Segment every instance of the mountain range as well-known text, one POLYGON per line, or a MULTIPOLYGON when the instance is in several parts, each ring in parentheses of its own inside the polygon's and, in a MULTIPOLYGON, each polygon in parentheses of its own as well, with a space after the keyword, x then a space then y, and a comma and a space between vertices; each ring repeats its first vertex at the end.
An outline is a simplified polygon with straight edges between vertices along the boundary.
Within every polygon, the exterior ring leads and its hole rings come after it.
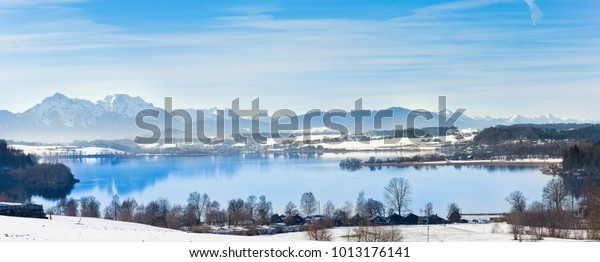
MULTIPOLYGON (((138 112, 145 109, 154 109, 160 111, 159 118, 146 118, 146 122, 152 123, 164 130, 164 110, 145 101, 140 96, 134 97, 123 94, 109 95, 95 103, 88 100, 70 98, 60 93, 56 93, 29 109, 21 113, 15 113, 5 110, 0 110, 0 138, 18 141, 43 142, 70 142, 76 140, 116 139, 133 139, 137 136, 149 136, 150 132, 141 129, 135 125, 135 117, 138 112)), ((528 124, 573 123, 590 122, 585 120, 567 119, 560 118, 549 114, 533 118, 517 115, 508 118, 476 117, 462 115, 455 124, 458 128, 482 128, 499 125, 528 124)), ((218 108, 204 109, 204 125, 205 133, 210 136, 215 134, 217 124, 224 124, 226 134, 231 134, 231 119, 226 111, 223 121, 219 121, 217 117, 218 108)), ((382 129, 391 130, 397 125, 404 125, 411 110, 400 107, 393 107, 386 109, 393 112, 393 117, 384 118, 382 129)), ((299 115, 296 119, 301 127, 305 119, 309 117, 313 130, 323 130, 323 119, 326 112, 314 112, 307 115, 299 115)), ((439 117, 445 113, 449 117, 453 112, 432 112, 433 119, 427 121, 423 118, 418 118, 415 127, 437 126, 439 117)), ((332 118, 333 122, 342 124, 348 128, 352 134, 356 120, 348 114, 345 116, 332 118)), ((373 128, 374 115, 381 110, 368 111, 364 110, 372 115, 363 119, 364 132, 373 128)), ((269 132, 271 117, 259 117, 259 124, 261 132, 269 132)), ((174 135, 181 135, 184 125, 180 117, 175 117, 173 127, 174 135)), ((252 120, 248 118, 241 118, 240 127, 241 132, 250 132, 252 120)), ((196 128, 196 109, 185 109, 191 115, 196 128)))

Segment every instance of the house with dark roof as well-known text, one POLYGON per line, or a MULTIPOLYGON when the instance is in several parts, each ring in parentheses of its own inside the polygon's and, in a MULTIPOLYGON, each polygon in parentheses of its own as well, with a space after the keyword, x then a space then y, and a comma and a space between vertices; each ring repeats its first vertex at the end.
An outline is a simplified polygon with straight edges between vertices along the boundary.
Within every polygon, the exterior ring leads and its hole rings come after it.
POLYGON ((460 211, 454 211, 448 215, 447 220, 450 223, 462 223, 462 218, 459 212, 460 211))
POLYGON ((393 225, 398 225, 403 224, 403 222, 404 218, 401 216, 395 213, 391 215, 390 215, 387 220, 388 220, 388 224, 393 225))
POLYGON ((419 224, 419 217, 416 215, 412 213, 410 213, 404 217, 403 220, 403 224, 408 225, 415 225, 419 224))
POLYGON ((272 214, 271 219, 270 219, 272 224, 283 223, 284 223, 286 219, 285 215, 272 214))
POLYGON ((436 215, 431 215, 428 219, 428 223, 431 224, 447 224, 448 222, 448 221, 436 215))

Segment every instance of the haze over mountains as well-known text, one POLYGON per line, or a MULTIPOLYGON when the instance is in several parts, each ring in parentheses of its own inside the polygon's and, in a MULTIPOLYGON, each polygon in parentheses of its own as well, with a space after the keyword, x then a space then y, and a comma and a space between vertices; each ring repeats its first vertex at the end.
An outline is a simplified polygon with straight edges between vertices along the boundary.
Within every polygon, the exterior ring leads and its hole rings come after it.
MULTIPOLYGON (((161 112, 158 119, 146 118, 146 122, 154 123, 164 131, 164 110, 145 101, 140 97, 134 97, 122 94, 109 95, 95 103, 87 100, 65 97, 67 96, 57 93, 52 96, 46 98, 38 104, 22 113, 14 113, 4 110, 0 110, 0 138, 19 141, 42 142, 70 142, 74 140, 115 139, 133 139, 137 136, 149 136, 149 132, 139 128, 135 124, 135 117, 138 112, 144 109, 155 109, 161 112)), ((461 116, 455 124, 460 128, 483 128, 498 125, 524 124, 577 123, 590 122, 585 120, 564 119, 549 114, 533 118, 517 115, 507 118, 461 116)), ((382 129, 391 130, 397 125, 406 125, 406 118, 412 110, 400 107, 387 108, 393 112, 393 117, 384 118, 382 129)), ((207 135, 214 135, 218 121, 216 108, 204 110, 204 126, 207 135)), ((344 125, 353 133, 355 119, 348 114, 344 117, 333 117, 333 121, 344 125)), ((418 118, 416 127, 426 127, 437 126, 439 113, 432 111, 433 119, 426 121, 422 118, 418 118)), ((324 128, 323 119, 324 112, 311 113, 311 128, 324 128)), ((364 132, 373 129, 374 115, 379 111, 370 111, 372 116, 363 118, 363 126, 364 132)), ((261 132, 268 132, 271 120, 268 116, 259 118, 261 132)), ((251 119, 241 118, 240 128, 242 132, 249 132, 251 128, 251 119)), ((184 128, 181 118, 177 117, 174 120, 174 134, 179 135, 184 128)), ((231 134, 231 120, 226 109, 224 120, 225 134, 231 134)), ((197 123, 196 110, 186 109, 190 114, 194 122, 194 134, 197 123)), ((306 115, 298 115, 298 122, 301 128, 306 115)), ((453 113, 447 112, 448 117, 453 113)), ((243 106, 241 109, 250 109, 243 106)))

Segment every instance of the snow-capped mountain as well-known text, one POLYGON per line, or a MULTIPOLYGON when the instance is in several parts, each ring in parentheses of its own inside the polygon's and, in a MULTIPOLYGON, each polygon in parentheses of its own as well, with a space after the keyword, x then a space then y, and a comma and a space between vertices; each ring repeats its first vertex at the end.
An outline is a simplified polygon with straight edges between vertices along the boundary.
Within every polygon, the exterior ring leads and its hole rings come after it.
POLYGON ((102 110, 95 104, 87 100, 77 99, 71 99, 61 94, 57 93, 55 95, 46 98, 40 103, 36 105, 22 114, 23 118, 34 120, 38 127, 47 126, 83 127, 84 128, 93 125, 98 117, 102 115, 102 110))
POLYGON ((116 94, 114 95, 108 95, 102 100, 97 101, 96 105, 103 109, 104 111, 116 113, 124 116, 133 117, 141 110, 151 108, 156 108, 150 103, 146 103, 140 96, 132 97, 128 95, 122 94, 116 94))
POLYGON ((135 126, 134 117, 138 111, 147 108, 156 108, 151 104, 147 103, 139 97, 131 97, 127 95, 113 95, 94 103, 84 99, 69 98, 62 94, 56 93, 22 113, 13 113, 6 111, 0 111, 0 137, 15 140, 49 142, 69 142, 75 140, 109 139, 134 137, 140 130, 135 126))
MULTIPOLYGON (((144 109, 155 109, 161 112, 158 119, 146 118, 145 121, 150 122, 160 127, 164 131, 163 124, 165 115, 163 109, 145 101, 140 97, 134 97, 123 94, 108 95, 103 99, 94 103, 87 100, 73 98, 57 93, 22 113, 14 113, 4 110, 0 110, 0 138, 25 141, 50 142, 69 142, 75 140, 115 139, 132 139, 136 136, 147 136, 147 131, 139 128, 135 125, 135 117, 138 112, 144 109)), ((516 115, 509 118, 473 117, 466 115, 461 116, 455 124, 460 128, 483 128, 497 125, 566 123, 582 123, 582 121, 571 119, 564 119, 548 114, 537 117, 527 117, 520 115, 516 115)), ((217 124, 225 124, 225 134, 231 134, 231 118, 226 109, 223 123, 217 117, 217 108, 204 109, 204 124, 202 128, 207 136, 214 136, 217 124)), ((387 130, 395 129, 399 124, 405 128, 411 110, 400 107, 392 107, 387 109, 381 128, 387 130)), ((305 120, 312 122, 310 128, 320 128, 324 127, 325 112, 313 112, 309 114, 297 116, 300 131, 303 127, 305 120)), ((431 112, 432 119, 426 121, 424 117, 417 117, 415 127, 428 127, 437 126, 440 116, 445 114, 448 119, 454 112, 447 110, 443 112, 431 112)), ((348 113, 345 117, 337 116, 331 119, 333 122, 344 125, 350 133, 355 131, 355 119, 348 113)), ((363 118, 363 132, 373 129, 375 121, 375 115, 381 111, 374 111, 362 110, 372 116, 363 118)), ((174 120, 173 133, 177 136, 181 135, 184 128, 181 118, 175 116, 174 120)), ((241 117, 239 126, 241 132, 250 132, 253 120, 241 117)), ((269 133, 271 119, 267 117, 261 117, 259 122, 260 132, 269 133)), ((196 109, 184 109, 192 116, 192 120, 196 121, 196 109)), ((197 133, 195 128, 192 133, 197 133)))
POLYGON ((507 119, 506 124, 541 124, 564 123, 579 123, 584 121, 573 119, 564 119, 556 117, 551 114, 547 114, 542 116, 536 117, 531 118, 520 115, 517 114, 507 119))

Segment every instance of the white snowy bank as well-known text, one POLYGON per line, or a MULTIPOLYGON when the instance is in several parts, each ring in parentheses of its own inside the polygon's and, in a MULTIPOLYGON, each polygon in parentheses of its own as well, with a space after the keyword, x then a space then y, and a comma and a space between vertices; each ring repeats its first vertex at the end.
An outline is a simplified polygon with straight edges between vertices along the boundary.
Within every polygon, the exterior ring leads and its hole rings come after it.
MULTIPOLYGON (((60 216, 53 216, 51 220, 0 216, 0 241, 93 241, 158 242, 229 242, 233 241, 240 242, 287 242, 308 241, 304 232, 291 233, 268 236, 241 236, 206 234, 188 233, 180 231, 133 223, 122 222, 93 218, 83 218, 60 216)), ((512 241, 512 236, 509 232, 509 226, 505 224, 495 224, 475 224, 431 225, 429 229, 429 238, 431 242, 465 242, 472 241, 481 242, 485 241, 498 242, 512 241)), ((420 225, 418 226, 400 226, 405 242, 422 242, 427 240, 427 226, 420 225)), ((343 236, 348 234, 349 228, 334 228, 334 241, 348 241, 343 236)), ((567 240, 547 238, 543 241, 569 241, 567 240)))

